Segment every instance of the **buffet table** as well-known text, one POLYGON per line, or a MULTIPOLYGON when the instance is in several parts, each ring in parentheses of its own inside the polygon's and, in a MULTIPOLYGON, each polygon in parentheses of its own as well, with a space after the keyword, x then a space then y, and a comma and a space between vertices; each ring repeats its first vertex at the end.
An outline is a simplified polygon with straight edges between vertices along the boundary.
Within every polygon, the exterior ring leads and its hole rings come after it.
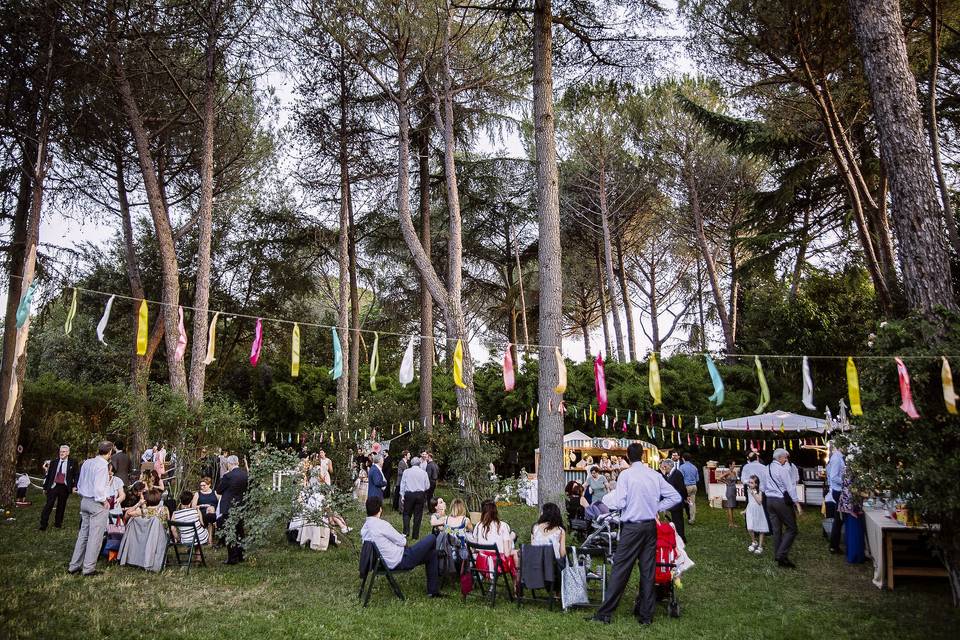
POLYGON ((934 560, 929 552, 919 554, 914 551, 920 540, 930 534, 930 529, 924 526, 916 527, 905 525, 893 518, 884 510, 869 510, 864 512, 867 544, 867 550, 875 565, 873 584, 878 588, 894 589, 894 576, 915 576, 946 577, 946 570, 934 560))

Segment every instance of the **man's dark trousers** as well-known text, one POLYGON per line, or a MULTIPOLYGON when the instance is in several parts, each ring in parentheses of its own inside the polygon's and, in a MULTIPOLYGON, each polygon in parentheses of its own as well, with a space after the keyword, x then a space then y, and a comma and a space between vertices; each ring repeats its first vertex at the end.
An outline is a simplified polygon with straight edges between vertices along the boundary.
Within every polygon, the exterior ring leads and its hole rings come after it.
POLYGON ((774 556, 777 561, 788 559, 788 554, 797 534, 796 511, 792 505, 787 505, 783 498, 768 497, 768 506, 772 527, 772 533, 774 540, 774 556))
POLYGON ((45 529, 48 527, 49 517, 56 504, 54 527, 62 527, 67 500, 71 492, 67 485, 63 484, 55 484, 46 493, 46 501, 41 514, 40 521, 40 528, 45 529))
POLYGON ((398 570, 410 570, 421 564, 425 566, 428 594, 435 594, 439 592, 438 562, 436 548, 436 537, 432 534, 428 534, 425 538, 411 547, 405 548, 401 562, 394 568, 398 570))
POLYGON ((640 574, 639 590, 634 611, 641 622, 648 622, 652 620, 656 604, 654 583, 656 540, 656 525, 654 519, 640 522, 626 522, 621 525, 620 538, 614 557, 612 575, 608 584, 606 599, 597 611, 596 617, 609 619, 617 607, 632 573, 634 564, 639 562, 640 574))
POLYGON ((685 524, 683 508, 682 507, 678 507, 669 511, 670 517, 670 521, 673 523, 677 533, 682 540, 686 543, 685 532, 685 524))
POLYGON ((839 549, 841 544, 841 535, 843 523, 843 515, 839 509, 839 500, 841 495, 841 491, 833 490, 831 492, 835 505, 833 523, 831 528, 831 532, 829 545, 831 549, 839 549))
POLYGON ((421 491, 409 492, 404 493, 403 502, 403 532, 406 537, 411 534, 410 526, 411 514, 413 517, 413 522, 412 539, 418 539, 425 501, 425 492, 421 491))

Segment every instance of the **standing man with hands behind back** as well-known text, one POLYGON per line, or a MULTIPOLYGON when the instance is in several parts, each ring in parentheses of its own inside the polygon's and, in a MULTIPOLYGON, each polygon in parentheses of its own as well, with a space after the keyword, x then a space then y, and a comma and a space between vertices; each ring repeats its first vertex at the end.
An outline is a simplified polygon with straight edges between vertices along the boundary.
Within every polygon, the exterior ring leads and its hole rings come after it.
POLYGON ((109 503, 107 498, 112 494, 108 469, 108 464, 114 449, 113 442, 105 441, 100 443, 96 456, 87 460, 82 466, 77 484, 77 491, 81 498, 80 513, 81 523, 73 555, 68 568, 70 575, 82 572, 84 576, 97 575, 96 563, 100 553, 108 522, 109 503))
POLYGON ((640 569, 639 593, 634 607, 634 615, 641 626, 652 623, 656 602, 654 584, 656 541, 657 537, 656 519, 659 512, 671 510, 681 503, 681 496, 661 474, 648 467, 642 462, 643 448, 640 443, 631 443, 626 451, 630 467, 619 474, 617 487, 603 498, 603 502, 613 510, 621 510, 621 528, 618 546, 613 559, 613 569, 605 600, 594 616, 587 619, 608 624, 622 596, 635 564, 639 561, 640 569))

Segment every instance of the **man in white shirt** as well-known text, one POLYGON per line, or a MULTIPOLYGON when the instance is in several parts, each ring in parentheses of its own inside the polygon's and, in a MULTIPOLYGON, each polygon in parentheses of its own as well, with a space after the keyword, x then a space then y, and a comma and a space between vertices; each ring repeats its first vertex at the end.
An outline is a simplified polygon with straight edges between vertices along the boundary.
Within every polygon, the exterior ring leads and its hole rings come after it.
POLYGON ((779 448, 773 452, 773 460, 769 466, 764 492, 767 500, 771 528, 774 540, 774 557, 779 566, 787 568, 795 568, 794 563, 789 559, 788 554, 797 534, 797 525, 796 516, 801 513, 801 507, 796 489, 796 482, 788 460, 789 455, 785 449, 779 448))
POLYGON ((421 465, 421 458, 416 457, 411 460, 411 466, 403 474, 400 485, 400 494, 403 498, 403 528, 404 536, 410 535, 410 521, 412 515, 414 520, 413 524, 412 539, 418 539, 426 497, 430 484, 428 475, 421 465))
POLYGON ((440 597, 437 554, 436 549, 436 537, 431 533, 412 547, 406 547, 406 537, 398 532, 390 523, 382 519, 383 498, 376 496, 368 497, 365 505, 367 517, 361 529, 361 539, 365 542, 372 542, 377 548, 388 568, 392 570, 410 570, 421 564, 425 566, 428 596, 432 598, 440 597))
POLYGON ((108 469, 108 464, 114 449, 113 442, 105 441, 98 446, 97 456, 89 459, 81 466, 77 488, 77 492, 81 498, 80 512, 81 524, 72 558, 67 571, 71 574, 81 573, 86 576, 97 575, 96 563, 99 556, 108 523, 109 499, 111 491, 108 469))

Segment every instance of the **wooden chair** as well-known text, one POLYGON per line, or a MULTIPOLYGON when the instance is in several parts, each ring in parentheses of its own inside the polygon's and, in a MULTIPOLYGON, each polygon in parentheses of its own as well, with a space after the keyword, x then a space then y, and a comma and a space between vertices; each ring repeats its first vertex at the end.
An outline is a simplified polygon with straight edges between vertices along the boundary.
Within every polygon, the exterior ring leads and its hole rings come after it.
POLYGON ((173 549, 177 567, 186 567, 188 574, 191 566, 195 563, 206 568, 203 546, 200 542, 200 531, 197 521, 178 521, 172 520, 168 522, 169 530, 167 549, 169 556, 169 548, 173 549), (181 542, 185 538, 191 542, 181 542))
POLYGON ((472 577, 474 591, 479 591, 489 602, 491 607, 495 606, 499 582, 501 577, 508 598, 511 602, 515 600, 511 581, 512 575, 506 571, 504 558, 496 545, 485 545, 474 543, 468 540, 467 545, 469 568, 472 577), (481 569, 478 565, 477 560, 481 552, 488 555, 487 569, 481 569))
POLYGON ((391 569, 387 566, 374 542, 365 541, 362 546, 360 556, 360 573, 361 581, 357 598, 362 601, 362 606, 366 607, 370 599, 374 583, 378 576, 384 576, 396 597, 402 601, 406 599, 394 575, 396 573, 406 573, 407 571, 391 569))

